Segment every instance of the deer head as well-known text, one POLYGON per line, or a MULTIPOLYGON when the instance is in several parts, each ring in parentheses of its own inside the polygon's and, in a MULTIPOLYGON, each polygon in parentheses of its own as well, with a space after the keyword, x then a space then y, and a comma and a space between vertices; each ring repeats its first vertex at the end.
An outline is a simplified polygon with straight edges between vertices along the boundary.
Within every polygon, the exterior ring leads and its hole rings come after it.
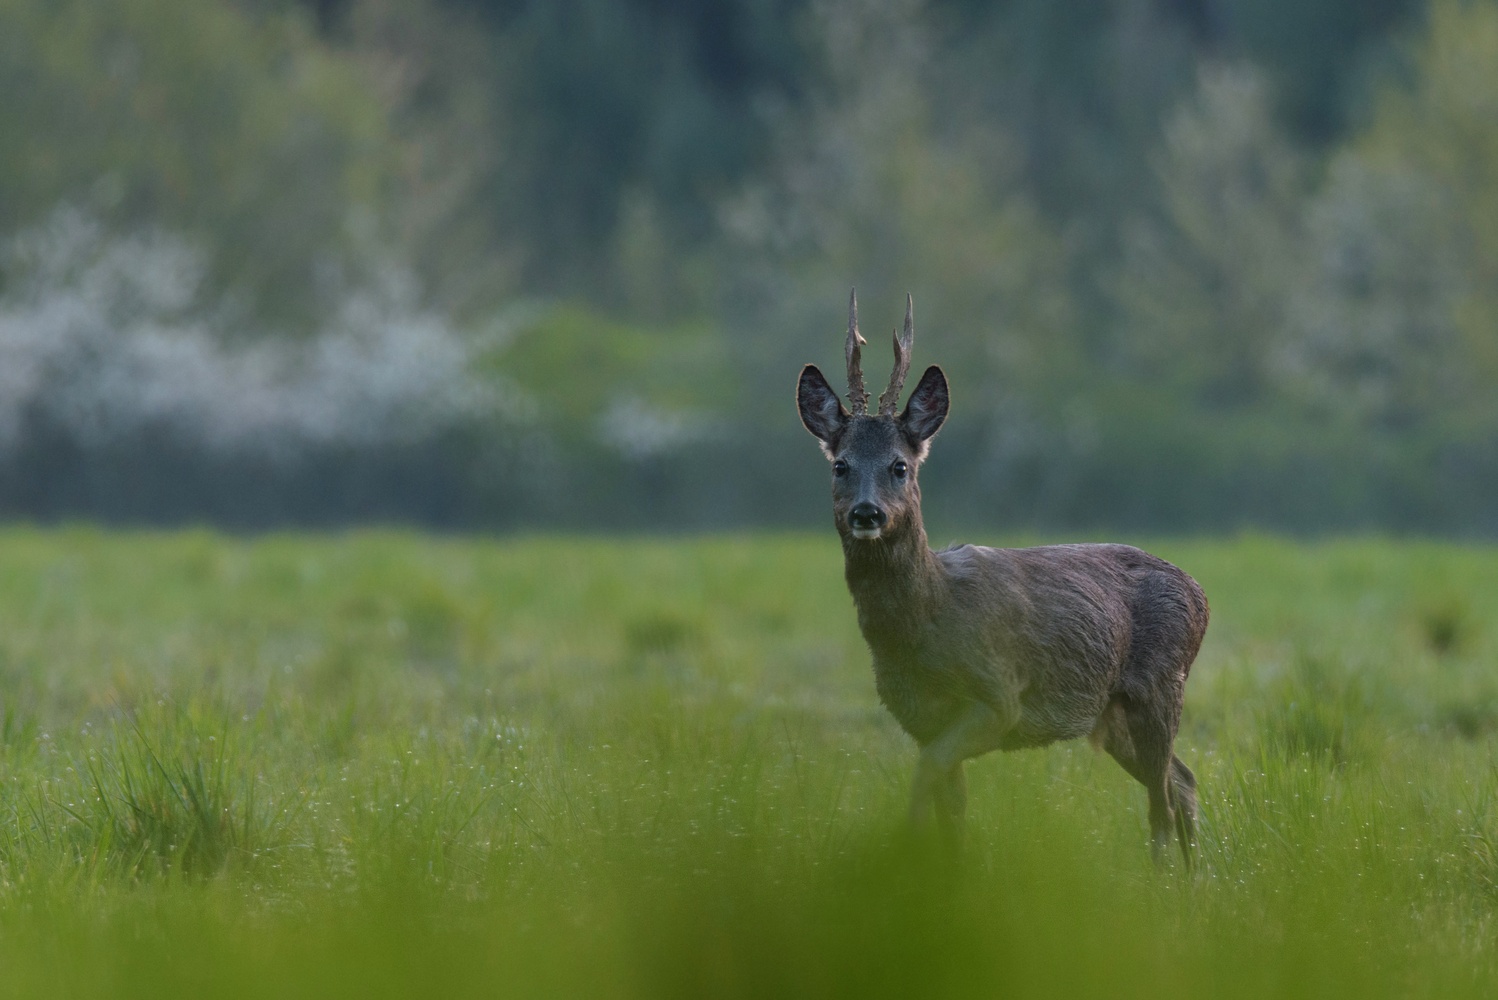
POLYGON ((920 523, 920 495, 915 476, 933 437, 946 419, 949 407, 949 385, 939 366, 926 369, 901 414, 894 412, 909 369, 913 336, 913 300, 908 296, 903 335, 893 336, 895 363, 887 389, 879 397, 877 414, 869 415, 861 365, 861 347, 866 343, 858 332, 856 292, 850 296, 846 351, 850 409, 844 406, 817 366, 807 365, 801 372, 796 400, 803 424, 818 440, 832 467, 835 524, 845 540, 871 541, 902 532, 920 523))

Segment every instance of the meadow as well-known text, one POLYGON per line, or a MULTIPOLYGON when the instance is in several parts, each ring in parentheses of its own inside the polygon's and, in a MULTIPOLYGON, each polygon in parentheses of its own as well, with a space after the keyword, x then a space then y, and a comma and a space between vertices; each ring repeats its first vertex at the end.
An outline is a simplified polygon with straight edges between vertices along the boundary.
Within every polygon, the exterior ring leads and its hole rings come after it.
POLYGON ((1498 549, 1402 541, 1138 541, 1196 575, 1212 600, 1213 623, 1192 675, 1178 751, 1200 778, 1203 818, 1198 872, 1150 866, 1143 789, 1085 743, 983 758, 972 765, 968 856, 950 864, 901 828, 914 747, 879 707, 832 533, 678 540, 434 537, 388 532, 257 537, 8 528, 0 537, 0 996, 1157 996, 1476 997, 1498 993, 1498 549))

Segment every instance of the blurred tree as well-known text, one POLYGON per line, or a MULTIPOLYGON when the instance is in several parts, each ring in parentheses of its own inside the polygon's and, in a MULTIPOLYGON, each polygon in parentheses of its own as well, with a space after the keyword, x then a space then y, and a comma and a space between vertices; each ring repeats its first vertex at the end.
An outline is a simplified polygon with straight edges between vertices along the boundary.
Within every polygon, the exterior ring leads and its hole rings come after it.
POLYGON ((314 328, 361 269, 378 265, 368 252, 383 241, 378 214, 394 176, 383 117, 357 71, 324 53, 297 17, 248 18, 224 3, 185 4, 171 0, 0 0, 0 84, 8 98, 0 106, 0 232, 40 220, 60 201, 77 202, 121 229, 162 225, 191 236, 210 254, 213 292, 227 296, 257 322, 238 329, 304 331, 314 328))
POLYGON ((1325 143, 1340 137, 1363 109, 1369 83, 1393 57, 1402 31, 1418 24, 1425 5, 1424 0, 1204 0, 1227 43, 1225 55, 1254 62, 1272 74, 1278 109, 1302 140, 1325 143))
POLYGON ((497 184, 512 172, 513 155, 509 136, 520 126, 495 95, 501 72, 494 62, 493 41, 474 19, 433 0, 351 0, 338 10, 337 48, 358 64, 387 120, 398 182, 385 203, 384 213, 396 246, 420 276, 429 302, 465 320, 481 319, 526 290, 520 280, 530 241, 524 232, 499 227, 491 207, 497 184))
POLYGON ((1148 386, 1187 403, 1221 409, 1260 404, 1272 397, 1286 334, 1288 301, 1304 269, 1300 217, 1308 182, 1303 162, 1274 121, 1268 87, 1262 75, 1247 65, 1207 65, 1201 71, 1197 93, 1171 116, 1156 164, 1160 202, 1156 212, 1138 219, 1129 228, 1124 257, 1113 283, 1119 315, 1117 354, 1125 370, 1148 386))
POLYGON ((921 6, 913 0, 884 0, 877 4, 847 1, 819 3, 814 35, 823 41, 827 81, 810 107, 785 110, 773 135, 771 167, 724 207, 724 226, 737 245, 727 268, 737 286, 735 323, 758 329, 761 354, 750 367, 776 376, 811 358, 840 354, 841 302, 849 284, 864 289, 871 363, 876 371, 888 343, 881 326, 899 321, 904 291, 916 296, 919 328, 938 332, 927 342, 956 378, 956 390, 975 402, 964 410, 965 420, 991 419, 996 407, 1032 406, 1055 400, 1062 384, 1074 384, 1082 360, 1065 283, 1066 248, 1025 192, 1015 144, 996 122, 968 121, 948 131, 935 110, 932 37, 914 16, 921 6))
MULTIPOLYGON (((1049 216, 1067 220, 1083 220, 1095 230, 1107 230, 1104 216, 1135 201, 1148 182, 1147 152, 1157 137, 1160 116, 1190 87, 1196 40, 1176 5, 1152 2, 1119 3, 1112 0, 1006 0, 1000 3, 942 0, 932 6, 939 34, 942 100, 958 104, 960 120, 993 119, 1006 123, 1023 158, 1025 180, 1049 216)), ((1112 234, 1094 232, 1105 241, 1112 234)))
POLYGON ((1415 46, 1410 80, 1382 91, 1370 126, 1333 159, 1327 184, 1310 217, 1318 267, 1317 282, 1300 304, 1297 362, 1308 380, 1305 392, 1341 413, 1389 429, 1436 425, 1466 435, 1498 432, 1498 408, 1492 404, 1498 385, 1498 102, 1498 3, 1440 0, 1432 6, 1428 32, 1415 46))
MULTIPOLYGON (((542 293, 582 295, 621 306, 640 295, 641 269, 620 276, 617 252, 636 249, 641 226, 654 226, 675 257, 689 254, 715 237, 714 205, 727 189, 760 166, 764 132, 759 109, 764 100, 794 95, 807 71, 795 25, 805 0, 714 0, 692 4, 661 0, 448 0, 449 7, 477 12, 490 25, 495 97, 507 129, 485 139, 500 145, 485 197, 496 233, 519 234, 524 243, 523 278, 526 288, 542 293)), ((704 309, 701 299, 674 303, 676 315, 704 309)))
MULTIPOLYGON (((717 204, 765 170, 774 122, 822 100, 834 74, 825 61, 826 2, 803 0, 432 0, 402 5, 380 0, 300 0, 347 43, 352 23, 356 51, 368 42, 371 20, 402 28, 376 31, 376 58, 426 81, 395 109, 420 148, 444 130, 445 104, 461 89, 466 150, 445 142, 440 162, 464 164, 465 188, 486 211, 454 214, 466 247, 488 226, 493 260, 523 289, 549 295, 578 296, 649 319, 689 315, 711 309, 713 277, 704 256, 719 240, 717 204), (479 88, 489 92, 482 122, 474 116, 479 88)), ((1038 208, 1067 231, 1084 336, 1098 342, 1106 311, 1089 276, 1119 253, 1118 221, 1138 214, 1150 188, 1150 156, 1162 115, 1188 90, 1198 53, 1251 54, 1268 65, 1291 118, 1324 139, 1344 117, 1369 66, 1415 0, 1314 0, 1276 18, 1233 0, 1002 0, 932 0, 907 6, 897 29, 925 35, 933 53, 925 71, 934 131, 946 137, 994 124, 1006 132, 1021 182, 1038 208)), ((296 0, 237 0, 262 7, 282 7, 296 0)))
MULTIPOLYGON (((1409 523, 1476 523, 1444 499, 1498 480, 1498 462, 1476 460, 1498 417, 1487 398, 1498 375, 1493 0, 1435 0, 1426 39, 1402 52, 1398 40, 1426 5, 1406 0, 744 0, 0 0, 0 238, 32 250, 75 223, 92 233, 52 272, 18 251, 0 263, 0 347, 11 358, 93 358, 73 397, 33 379, 29 399, 81 411, 67 400, 122 387, 142 428, 178 403, 161 440, 198 441, 202 427, 257 427, 236 413, 297 410, 324 417, 335 385, 364 386, 351 426, 375 429, 371 398, 393 414, 478 358, 481 374, 553 450, 546 473, 516 478, 503 463, 479 477, 500 497, 525 477, 531 511, 570 517, 601 497, 636 496, 647 521, 664 482, 738 498, 722 509, 781 510, 801 435, 785 402, 787 374, 810 358, 836 369, 846 286, 859 285, 875 360, 907 289, 915 293, 924 342, 952 374, 973 511, 1030 511, 1033 520, 1218 525, 1240 515, 1312 523, 1317 502, 1409 523), (321 356, 329 366, 288 405, 276 380, 321 356), (308 333, 304 344, 222 344, 228 333, 308 333), (190 356, 219 374, 182 395, 173 379, 190 356), (721 441, 731 439, 744 471, 719 475, 721 441), (1305 469, 1337 479, 1309 501, 1305 469), (676 460, 701 463, 677 480, 660 471, 676 460)), ((453 416, 441 462, 470 461, 495 428, 453 416)), ((64 447, 32 433, 30 403, 7 416, 12 441, 46 467, 64 447)), ((471 482, 465 470, 417 464, 422 482, 471 482)), ((141 437, 119 468, 136 468, 158 439, 141 437)), ((361 438, 361 461, 378 467, 380 443, 361 438)), ((391 454, 424 446, 391 432, 391 454)), ((677 510, 715 509, 682 496, 677 510)))

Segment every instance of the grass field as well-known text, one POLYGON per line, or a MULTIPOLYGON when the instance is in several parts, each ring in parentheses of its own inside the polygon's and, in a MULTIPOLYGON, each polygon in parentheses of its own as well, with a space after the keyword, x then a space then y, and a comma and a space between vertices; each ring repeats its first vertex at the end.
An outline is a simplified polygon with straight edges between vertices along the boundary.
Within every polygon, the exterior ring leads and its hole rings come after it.
POLYGON ((1498 992, 1498 550, 1396 542, 1295 543, 1266 539, 1149 545, 1203 582, 1214 620, 1190 684, 1179 751, 1202 783, 1202 868, 1196 876, 1149 866, 1144 791, 1085 743, 985 758, 971 765, 970 856, 954 867, 900 834, 914 748, 879 707, 831 536, 683 541, 436 539, 397 534, 262 538, 8 529, 0 533, 0 996, 1208 996, 1491 996, 1498 992))

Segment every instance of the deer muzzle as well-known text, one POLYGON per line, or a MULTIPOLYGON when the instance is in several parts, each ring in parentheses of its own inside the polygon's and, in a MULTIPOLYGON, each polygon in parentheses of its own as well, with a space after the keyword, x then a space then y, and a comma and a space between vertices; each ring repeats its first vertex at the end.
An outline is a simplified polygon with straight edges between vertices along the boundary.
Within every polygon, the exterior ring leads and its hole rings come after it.
POLYGON ((887 514, 879 507, 872 502, 864 501, 857 504, 849 511, 848 520, 852 535, 857 539, 870 540, 878 538, 888 519, 887 514))

